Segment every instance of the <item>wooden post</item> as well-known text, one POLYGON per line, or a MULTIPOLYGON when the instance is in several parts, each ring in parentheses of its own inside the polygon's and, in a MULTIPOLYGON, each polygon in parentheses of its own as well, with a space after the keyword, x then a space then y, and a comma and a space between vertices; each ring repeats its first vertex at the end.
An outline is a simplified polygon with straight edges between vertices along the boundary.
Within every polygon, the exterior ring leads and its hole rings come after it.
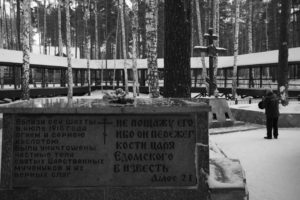
POLYGON ((263 82, 262 75, 263 77, 263 67, 261 66, 259 67, 260 71, 260 88, 262 88, 263 82))
POLYGON ((198 69, 193 69, 194 75, 194 86, 196 89, 197 85, 197 81, 198 69))
POLYGON ((83 86, 85 82, 85 71, 86 70, 82 69, 80 71, 80 76, 81 86, 83 86))
POLYGON ((224 86, 226 89, 227 85, 228 75, 227 74, 228 70, 226 68, 222 69, 225 71, 223 71, 224 75, 224 80, 225 78, 224 82, 224 86))
POLYGON ((145 74, 147 73, 147 70, 142 69, 140 72, 141 72, 141 76, 139 77, 141 77, 141 81, 140 85, 143 86, 145 86, 146 78, 145 74))
POLYGON ((13 68, 13 75, 14 89, 17 89, 17 74, 16 70, 17 72, 17 67, 15 66, 11 67, 13 68))
POLYGON ((236 84, 238 88, 239 86, 239 71, 241 70, 237 69, 237 83, 236 84))
POLYGON ((48 87, 49 75, 48 69, 46 67, 45 70, 45 83, 46 87, 48 87))
POLYGON ((0 75, 1 89, 4 89, 4 76, 5 78, 4 73, 4 66, 0 66, 0 75))
POLYGON ((120 72, 121 74, 120 70, 116 70, 116 75, 117 87, 119 87, 120 83, 120 72))
POLYGON ((46 84, 45 79, 45 68, 43 68, 42 67, 41 72, 42 77, 40 78, 42 78, 41 83, 42 88, 45 88, 46 84))
POLYGON ((254 87, 253 72, 253 68, 251 65, 249 68, 249 88, 253 88, 254 87))
POLYGON ((125 86, 125 81, 126 83, 125 78, 125 71, 124 73, 125 70, 126 69, 122 70, 121 69, 122 81, 123 86, 125 86))
POLYGON ((74 69, 75 73, 75 86, 78 86, 78 76, 79 70, 78 69, 74 69))
POLYGON ((60 83, 61 83, 61 87, 66 87, 66 69, 62 69, 60 70, 61 74, 61 78, 60 83))
POLYGON ((31 81, 34 87, 36 87, 36 83, 34 82, 36 82, 35 77, 35 72, 34 68, 30 68, 31 76, 31 81))

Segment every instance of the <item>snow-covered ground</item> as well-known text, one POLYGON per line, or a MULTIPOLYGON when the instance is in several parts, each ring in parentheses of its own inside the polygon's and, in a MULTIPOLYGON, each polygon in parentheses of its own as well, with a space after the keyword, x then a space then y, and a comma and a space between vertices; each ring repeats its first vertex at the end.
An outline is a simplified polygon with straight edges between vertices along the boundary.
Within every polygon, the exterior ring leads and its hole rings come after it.
MULTIPOLYGON (((289 105, 287 106, 282 106, 280 103, 279 109, 280 113, 290 113, 299 114, 300 112, 300 101, 290 101, 289 105)), ((265 110, 264 109, 260 109, 259 110, 257 102, 252 104, 246 104, 230 105, 231 108, 241 109, 245 110, 249 110, 261 112, 265 112, 265 110)))
POLYGON ((300 200, 300 144, 300 128, 295 129, 279 129, 279 139, 267 140, 263 139, 267 130, 263 129, 239 132, 227 134, 210 136, 210 139, 218 145, 226 154, 229 158, 236 158, 240 160, 243 167, 246 172, 247 184, 250 195, 250 200, 300 200))

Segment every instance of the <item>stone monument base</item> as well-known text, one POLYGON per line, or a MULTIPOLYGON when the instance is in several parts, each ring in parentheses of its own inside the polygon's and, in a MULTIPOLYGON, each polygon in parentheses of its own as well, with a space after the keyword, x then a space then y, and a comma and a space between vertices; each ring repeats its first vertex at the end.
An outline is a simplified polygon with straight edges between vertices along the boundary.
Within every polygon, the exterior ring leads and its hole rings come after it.
POLYGON ((237 123, 231 111, 225 98, 217 98, 204 97, 197 99, 199 102, 203 102, 212 107, 211 112, 209 112, 209 128, 213 128, 226 127, 232 126, 236 124, 237 123))
POLYGON ((0 108, 0 113, 3 112, 3 132, 1 152, 0 200, 141 200, 175 200, 179 199, 194 200, 207 200, 208 194, 207 176, 209 172, 208 113, 211 109, 207 104, 191 101, 187 99, 137 99, 125 104, 95 99, 67 101, 66 98, 60 99, 36 99, 28 101, 17 102, 0 108))
POLYGON ((123 187, 121 188, 80 188, 76 189, 72 188, 58 189, 24 189, 0 190, 1 200, 51 200, 72 200, 76 199, 91 200, 138 200, 142 199, 145 200, 151 199, 172 200, 180 199, 193 200, 202 200, 206 199, 207 192, 196 189, 157 189, 133 188, 123 187))

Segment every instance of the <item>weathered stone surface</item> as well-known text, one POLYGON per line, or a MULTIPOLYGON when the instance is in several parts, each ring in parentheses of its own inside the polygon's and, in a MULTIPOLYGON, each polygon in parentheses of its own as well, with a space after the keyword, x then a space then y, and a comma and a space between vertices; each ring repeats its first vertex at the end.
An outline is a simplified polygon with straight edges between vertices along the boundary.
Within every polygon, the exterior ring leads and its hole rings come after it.
POLYGON ((112 189, 108 189, 107 195, 107 199, 110 200, 141 200, 139 199, 148 200, 197 200, 202 200, 206 199, 205 196, 206 194, 202 191, 195 189, 179 189, 175 188, 169 189, 152 189, 146 188, 148 189, 142 188, 110 188, 112 189))
POLYGON ((82 189, 74 188, 68 188, 66 189, 21 189, 5 190, 1 190, 0 188, 0 194, 1 200, 75 200, 79 199, 88 200, 103 200, 105 196, 104 193, 104 188, 86 188, 82 189))
POLYGON ((14 126, 9 128, 14 131, 14 145, 13 186, 20 186, 80 186, 185 186, 196 185, 196 179, 195 158, 194 154, 196 141, 196 125, 194 116, 179 114, 175 116, 170 114, 157 116, 151 115, 123 115, 119 116, 109 115, 27 115, 16 115, 14 126))
POLYGON ((206 199, 208 192, 206 181, 206 175, 209 169, 208 156, 208 112, 210 108, 205 104, 175 99, 140 100, 128 105, 110 104, 98 100, 76 101, 69 105, 63 100, 45 100, 28 101, 1 108, 0 112, 4 112, 3 149, 0 193, 1 199, 22 199, 26 200, 45 199, 56 200, 81 199, 85 200, 120 199, 206 199))
POLYGON ((94 113, 109 114, 134 113, 138 114, 151 113, 155 113, 155 114, 174 111, 173 113, 193 113, 207 111, 211 109, 203 103, 196 102, 186 99, 137 99, 131 104, 112 104, 106 101, 99 99, 75 99, 71 102, 69 102, 64 98, 60 99, 36 99, 22 102, 18 102, 3 106, 0 107, 0 112, 5 113, 48 113, 56 113, 54 114, 63 113, 94 113))
POLYGON ((8 114, 4 114, 3 117, 4 125, 2 133, 2 145, 1 168, 0 187, 4 187, 9 188, 12 186, 12 180, 11 176, 13 168, 13 135, 14 133, 12 127, 14 127, 14 119, 15 119, 14 115, 8 114))

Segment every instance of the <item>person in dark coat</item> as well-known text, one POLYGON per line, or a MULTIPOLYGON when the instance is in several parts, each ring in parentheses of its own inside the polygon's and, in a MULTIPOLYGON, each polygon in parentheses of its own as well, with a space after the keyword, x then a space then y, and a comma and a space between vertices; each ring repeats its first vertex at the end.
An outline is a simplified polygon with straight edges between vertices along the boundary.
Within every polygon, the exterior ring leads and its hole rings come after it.
POLYGON ((271 89, 267 89, 266 92, 266 96, 263 98, 261 107, 265 108, 266 120, 267 132, 267 136, 263 138, 268 139, 272 139, 272 128, 273 130, 273 135, 276 140, 278 137, 278 126, 279 110, 279 100, 276 94, 275 95, 271 89))

